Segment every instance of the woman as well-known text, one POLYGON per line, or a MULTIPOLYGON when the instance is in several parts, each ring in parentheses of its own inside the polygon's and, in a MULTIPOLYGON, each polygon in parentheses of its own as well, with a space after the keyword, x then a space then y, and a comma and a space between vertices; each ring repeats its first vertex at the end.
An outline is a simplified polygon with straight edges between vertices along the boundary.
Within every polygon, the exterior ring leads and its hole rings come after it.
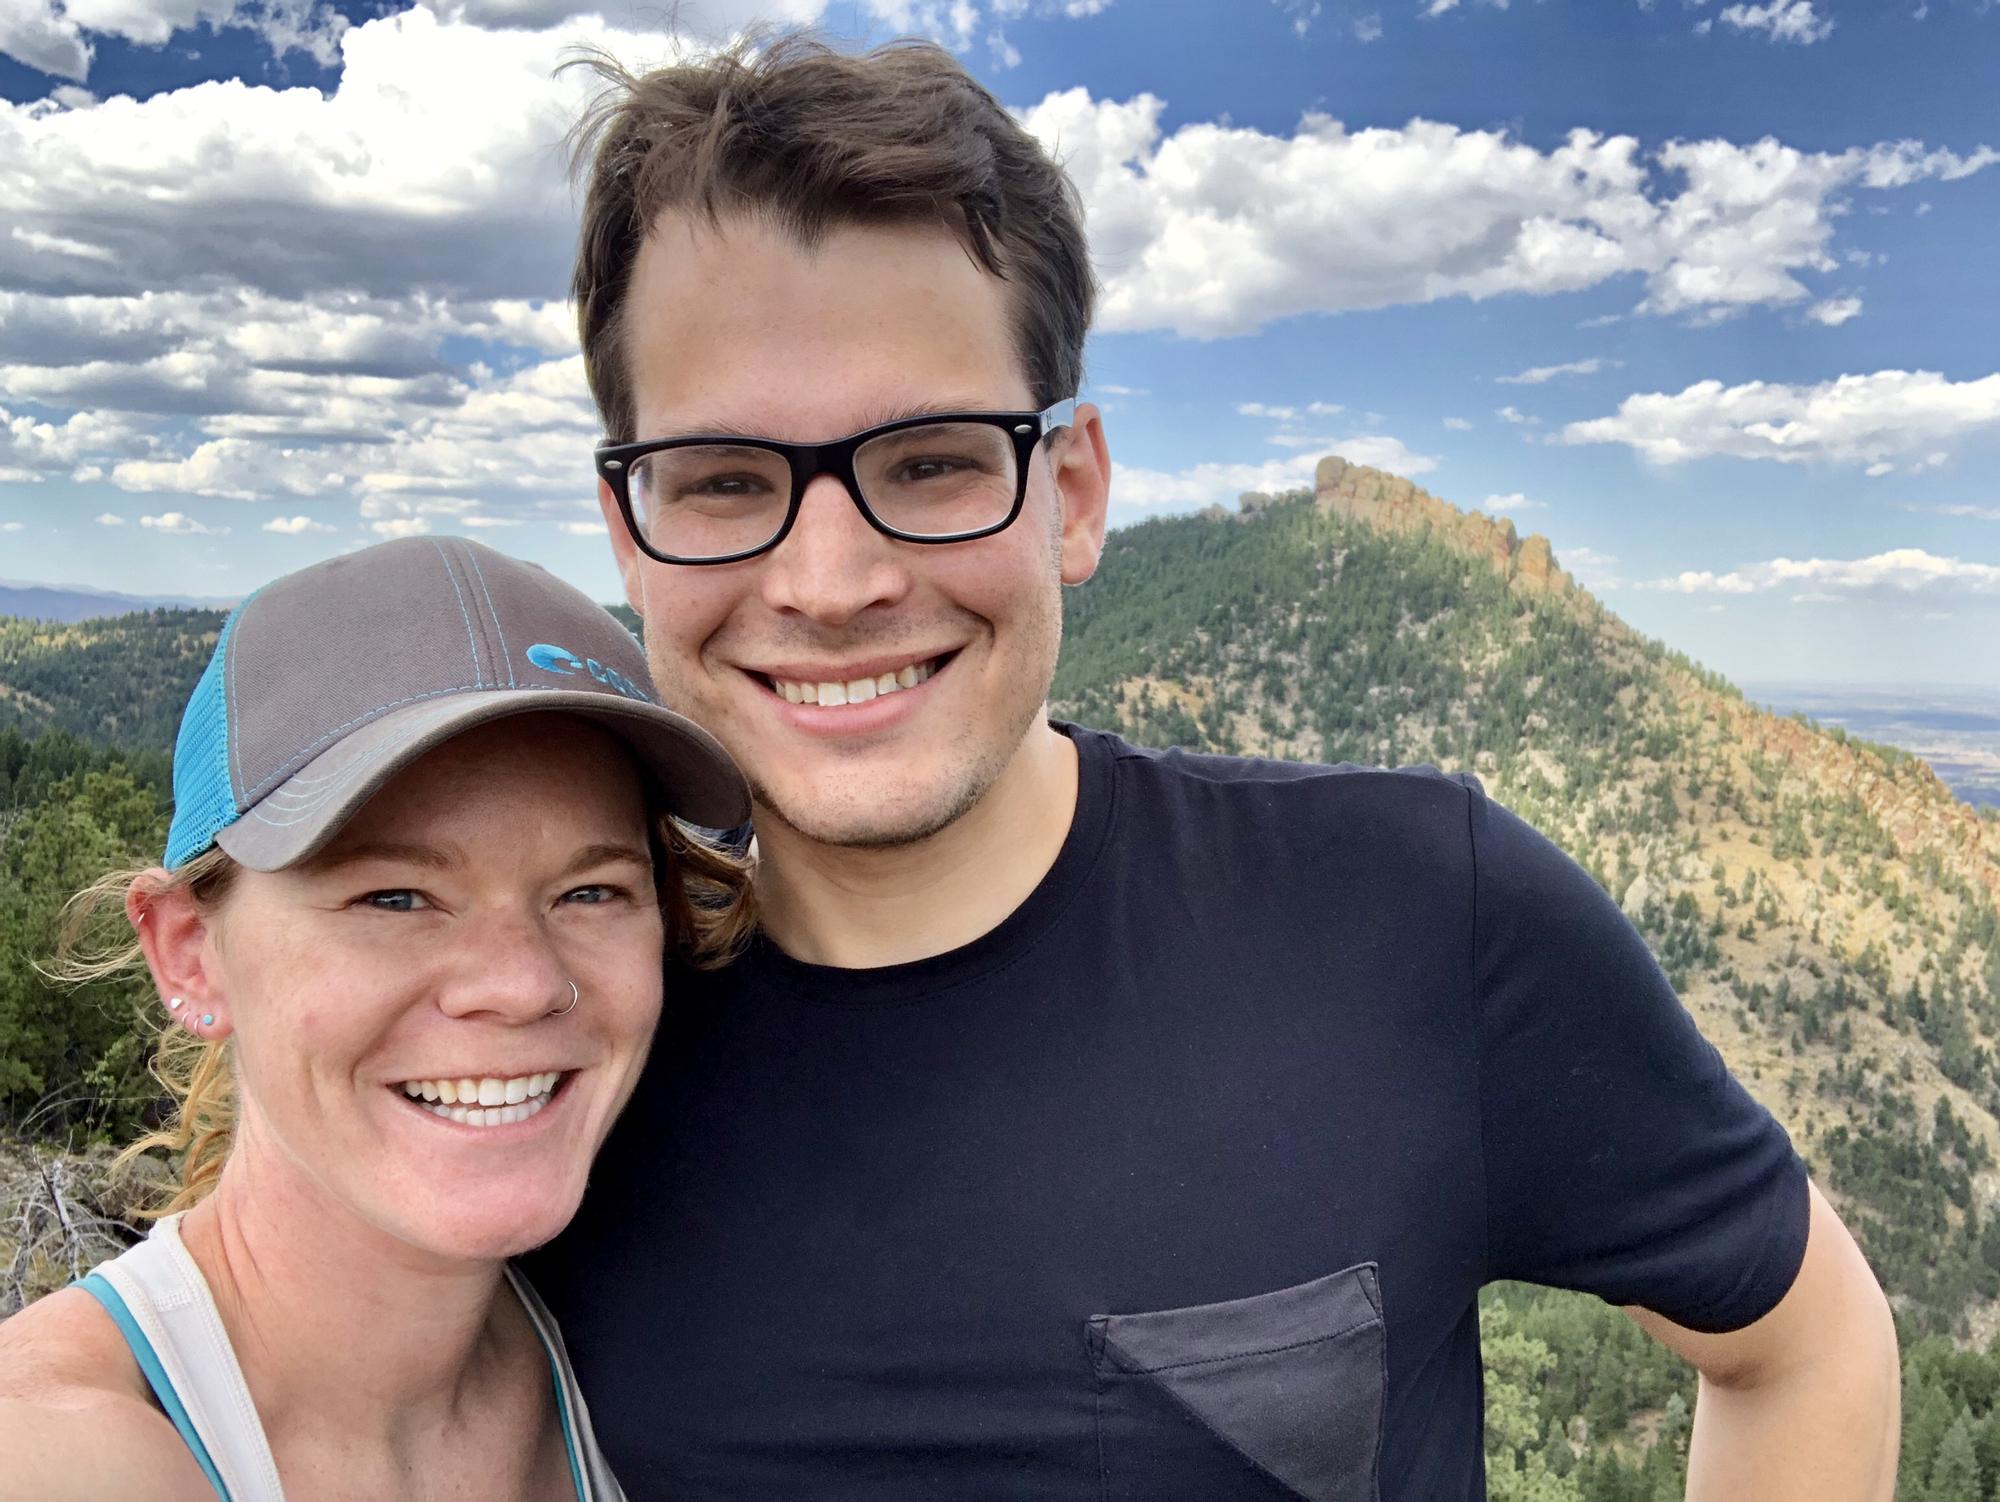
MULTIPOLYGON (((747 794, 732 762, 703 731, 652 702, 642 651, 615 620, 543 571, 470 543, 423 538, 385 544, 281 578, 234 612, 185 714, 174 758, 175 809, 164 866, 98 884, 123 904, 164 1008, 163 1077, 179 1081, 177 1116, 158 1137, 183 1153, 180 1190, 148 1241, 0 1326, 0 1446, 8 1495, 47 1498, 511 1497, 616 1499, 551 1320, 506 1259, 551 1238, 575 1212, 591 1159, 636 1081, 661 1005, 663 946, 700 963, 721 959, 746 921, 740 868, 680 833, 665 815, 720 828, 747 818, 747 794)), ((76 964, 106 974, 119 955, 76 964)))

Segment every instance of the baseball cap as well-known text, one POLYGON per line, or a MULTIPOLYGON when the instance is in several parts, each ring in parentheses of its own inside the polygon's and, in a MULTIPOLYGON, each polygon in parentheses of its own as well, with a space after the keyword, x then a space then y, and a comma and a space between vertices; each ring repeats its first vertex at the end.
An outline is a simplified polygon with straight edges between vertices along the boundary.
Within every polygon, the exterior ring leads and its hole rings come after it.
POLYGON ((277 871, 313 855, 395 774, 431 748, 476 725, 524 713, 558 711, 579 716, 619 736, 657 787, 668 812, 699 827, 731 829, 749 819, 748 789, 733 761, 708 732, 659 703, 640 643, 586 595, 539 567, 462 538, 417 537, 389 541, 301 569, 258 590, 231 613, 183 715, 173 760, 174 810, 164 859, 171 870, 214 845, 251 870, 277 871))

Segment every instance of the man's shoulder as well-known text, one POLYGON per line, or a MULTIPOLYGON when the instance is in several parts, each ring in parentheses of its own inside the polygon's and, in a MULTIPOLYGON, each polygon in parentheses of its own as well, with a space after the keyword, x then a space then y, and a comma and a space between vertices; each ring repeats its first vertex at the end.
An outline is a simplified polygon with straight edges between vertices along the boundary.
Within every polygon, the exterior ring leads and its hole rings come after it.
POLYGON ((1306 806, 1321 800, 1348 804, 1434 804, 1441 801, 1462 810, 1467 792, 1476 799, 1485 797, 1482 783, 1472 772, 1447 772, 1432 764, 1384 766, 1348 762, 1332 763, 1191 751, 1181 747, 1151 748, 1134 745, 1115 733, 1067 725, 1064 729, 1086 754, 1100 755, 1113 767, 1121 786, 1135 785, 1165 797, 1202 788, 1210 799, 1240 798, 1247 803, 1306 806))

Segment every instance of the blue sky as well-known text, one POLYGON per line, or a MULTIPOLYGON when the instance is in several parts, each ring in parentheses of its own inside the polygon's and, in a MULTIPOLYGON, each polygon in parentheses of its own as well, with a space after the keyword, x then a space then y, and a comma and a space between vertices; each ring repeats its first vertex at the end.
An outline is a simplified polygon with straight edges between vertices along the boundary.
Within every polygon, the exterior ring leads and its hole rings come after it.
POLYGON ((1402 471, 1453 503, 1511 515, 1631 622, 1738 679, 2000 686, 2000 32, 1995 0, 848 0, 712 0, 679 8, 686 39, 660 32, 661 5, 505 0, 335 6, 310 0, 8 0, 0 9, 0 577, 166 594, 234 597, 284 569, 388 535, 459 530, 543 562, 607 599, 616 591, 587 467, 594 431, 562 296, 575 216, 556 151, 582 83, 550 76, 566 47, 588 40, 642 63, 756 20, 816 21, 842 37, 938 36, 1068 162, 1085 198, 1105 293, 1086 394, 1106 407, 1119 523, 1302 481, 1325 452, 1402 471))

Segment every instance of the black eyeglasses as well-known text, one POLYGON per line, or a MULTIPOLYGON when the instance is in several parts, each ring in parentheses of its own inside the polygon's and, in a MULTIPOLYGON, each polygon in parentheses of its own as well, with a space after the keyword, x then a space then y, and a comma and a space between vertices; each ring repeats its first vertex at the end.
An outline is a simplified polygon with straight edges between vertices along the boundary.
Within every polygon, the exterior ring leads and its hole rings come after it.
POLYGON ((630 532, 643 551, 660 562, 696 565, 732 563, 777 547, 795 523, 804 489, 819 474, 836 476, 871 526, 897 540, 923 544, 967 541, 995 534, 1014 522, 1024 505, 1031 456, 1045 435, 1074 423, 1076 400, 1070 397, 1039 412, 961 412, 902 419, 825 444, 795 444, 755 437, 689 436, 599 445, 594 464, 615 495, 630 532))

